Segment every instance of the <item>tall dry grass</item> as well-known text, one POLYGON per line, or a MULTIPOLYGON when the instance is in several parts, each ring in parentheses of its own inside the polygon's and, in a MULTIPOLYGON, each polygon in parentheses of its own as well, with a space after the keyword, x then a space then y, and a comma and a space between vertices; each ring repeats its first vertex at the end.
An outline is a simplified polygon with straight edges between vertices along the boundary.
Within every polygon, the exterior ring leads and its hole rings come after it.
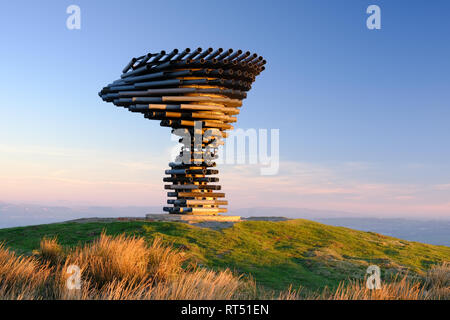
POLYGON ((0 299, 6 300, 13 299, 32 299, 37 296, 45 295, 46 285, 51 275, 51 270, 48 263, 42 262, 35 258, 26 257, 17 255, 13 252, 5 248, 4 244, 0 244, 0 299))
POLYGON ((335 291, 331 292, 326 290, 320 295, 319 294, 318 299, 333 300, 422 300, 428 298, 421 282, 417 280, 410 280, 405 276, 397 282, 397 278, 393 281, 388 283, 382 283, 381 288, 372 290, 367 288, 365 281, 351 281, 347 284, 342 282, 335 291))
POLYGON ((290 288, 285 291, 276 293, 259 288, 253 280, 237 276, 228 270, 217 272, 192 265, 183 267, 186 261, 185 254, 168 245, 164 245, 159 238, 149 244, 142 238, 121 235, 114 238, 103 234, 92 243, 69 250, 59 245, 56 238, 44 238, 36 255, 31 257, 17 255, 0 243, 0 299, 70 299, 97 300, 182 299, 199 299, 203 300, 222 299, 280 299, 285 300, 308 299, 358 300, 375 299, 450 299, 450 263, 432 267, 423 280, 412 280, 406 276, 398 280, 383 284, 381 290, 367 290, 364 281, 352 281, 340 284, 336 290, 325 290, 313 294, 290 288), (81 289, 70 291, 67 287, 69 265, 76 265, 80 268, 82 276, 81 289))
POLYGON ((35 257, 20 256, 0 245, 0 299, 141 299, 243 299, 248 297, 247 291, 252 287, 252 283, 232 274, 229 270, 218 272, 196 267, 182 268, 186 258, 184 253, 170 246, 164 245, 160 239, 155 239, 150 245, 142 238, 122 236, 113 237, 103 234, 92 243, 70 250, 64 250, 55 239, 44 238, 40 244, 40 248, 35 257), (67 281, 71 275, 68 271, 70 265, 78 265, 82 275, 81 290, 68 290, 67 281))
POLYGON ((56 237, 52 238, 48 238, 44 237, 41 241, 40 244, 40 248, 39 253, 42 259, 47 261, 51 264, 57 264, 61 262, 64 258, 65 257, 65 253, 63 247, 57 242, 57 238, 56 237))
POLYGON ((170 275, 178 268, 182 261, 181 257, 169 247, 162 246, 160 240, 156 240, 149 247, 143 238, 129 237, 122 235, 115 238, 102 234, 99 238, 92 243, 78 248, 73 252, 69 254, 66 261, 70 264, 76 265, 80 267, 84 275, 95 283, 100 287, 118 279, 126 280, 130 282, 144 281, 153 278, 163 278, 170 275))
POLYGON ((242 282, 239 277, 234 276, 230 271, 216 272, 203 269, 199 269, 194 271, 180 273, 176 278, 169 281, 158 282, 157 284, 151 281, 139 281, 131 282, 124 279, 111 281, 100 290, 95 290, 91 296, 92 299, 111 300, 121 299, 122 300, 140 300, 144 299, 155 300, 184 300, 188 299, 199 300, 210 300, 249 299, 250 297, 247 291, 248 285, 242 282))
POLYGON ((450 300, 450 262, 445 262, 441 265, 437 265, 432 267, 428 272, 425 281, 425 287, 427 294, 431 299, 441 300, 450 300))
POLYGON ((410 277, 406 275, 394 277, 392 281, 386 282, 381 284, 381 288, 373 290, 366 288, 366 280, 351 280, 347 282, 341 282, 335 291, 327 288, 320 292, 310 293, 306 295, 302 294, 301 290, 294 290, 290 288, 286 291, 280 293, 278 299, 296 300, 303 299, 326 300, 438 300, 442 299, 446 300, 450 300, 450 265, 447 261, 440 265, 436 265, 431 268, 423 279, 410 277))

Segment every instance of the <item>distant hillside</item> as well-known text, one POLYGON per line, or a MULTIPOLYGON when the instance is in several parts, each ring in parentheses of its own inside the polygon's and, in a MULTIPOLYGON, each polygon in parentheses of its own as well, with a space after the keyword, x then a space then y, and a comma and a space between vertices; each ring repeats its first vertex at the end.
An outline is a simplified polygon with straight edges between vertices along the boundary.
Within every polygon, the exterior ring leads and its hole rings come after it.
POLYGON ((0 229, 0 241, 20 253, 31 254, 32 250, 38 249, 40 238, 56 236, 62 245, 71 246, 90 241, 99 236, 103 229, 108 234, 134 234, 150 239, 158 237, 173 243, 188 254, 191 260, 214 269, 230 268, 239 273, 251 274, 259 284, 271 289, 284 289, 291 284, 295 287, 300 285, 313 290, 329 286, 334 287, 341 281, 350 278, 363 278, 368 265, 375 264, 381 268, 383 280, 394 273, 407 271, 420 274, 427 270, 431 265, 450 260, 450 247, 436 246, 402 240, 370 232, 357 231, 341 227, 334 227, 306 220, 290 220, 281 222, 249 221, 237 223, 231 227, 218 230, 198 227, 180 223, 162 222, 117 222, 63 223, 4 229, 0 229))
POLYGON ((144 217, 148 212, 161 212, 161 207, 137 207, 133 206, 123 207, 91 206, 50 206, 31 204, 16 204, 0 202, 0 228, 6 228, 20 226, 25 226, 52 223, 86 217, 113 217, 140 216, 144 217))
MULTIPOLYGON (((367 217, 361 214, 341 211, 319 210, 304 208, 254 207, 252 208, 232 208, 230 212, 234 215, 239 215, 243 217, 280 216, 292 219, 305 219, 336 226, 342 226, 358 230, 375 232, 403 239, 438 245, 445 245, 450 246, 450 219, 427 217, 422 219, 414 218, 403 219, 367 217)), ((0 201, 0 228, 5 228, 53 223, 87 217, 143 217, 148 213, 161 213, 162 207, 158 206, 148 207, 138 207, 134 206, 122 207, 92 206, 48 206, 32 204, 13 204, 0 201)))
POLYGON ((432 220, 395 219, 367 218, 321 218, 313 220, 323 223, 336 226, 341 226, 358 230, 375 232, 407 240, 439 245, 450 246, 450 219, 432 220))

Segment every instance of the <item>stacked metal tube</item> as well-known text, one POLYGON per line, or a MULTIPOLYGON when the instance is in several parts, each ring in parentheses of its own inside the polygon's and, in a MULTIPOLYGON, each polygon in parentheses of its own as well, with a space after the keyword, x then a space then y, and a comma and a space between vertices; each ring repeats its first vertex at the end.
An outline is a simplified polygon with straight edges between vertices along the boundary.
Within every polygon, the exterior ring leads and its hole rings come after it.
POLYGON ((226 130, 233 129, 232 123, 236 122, 236 116, 254 80, 265 68, 266 61, 260 56, 248 52, 208 48, 204 51, 200 48, 193 50, 188 48, 182 51, 175 49, 169 52, 151 53, 132 59, 125 67, 120 78, 103 88, 99 94, 102 99, 117 106, 124 107, 133 112, 142 113, 146 118, 160 121, 160 126, 172 127, 172 133, 180 136, 183 147, 177 159, 169 164, 170 169, 165 171, 168 176, 162 180, 172 183, 164 186, 168 189, 169 205, 163 209, 170 213, 216 215, 227 211, 222 206, 227 204, 227 200, 221 200, 225 195, 219 192, 221 185, 211 184, 220 180, 216 177, 211 176, 219 173, 215 168, 216 150, 226 136, 226 130))

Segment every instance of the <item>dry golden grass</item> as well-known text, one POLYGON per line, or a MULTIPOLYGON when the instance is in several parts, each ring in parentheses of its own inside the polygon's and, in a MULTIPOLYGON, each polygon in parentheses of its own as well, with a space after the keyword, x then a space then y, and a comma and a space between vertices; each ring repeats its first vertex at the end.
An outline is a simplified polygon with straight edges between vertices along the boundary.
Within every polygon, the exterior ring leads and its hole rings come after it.
MULTIPOLYGON (((382 284, 380 289, 372 290, 366 288, 366 280, 357 280, 346 283, 342 282, 334 292, 326 289, 322 292, 315 295, 313 294, 306 298, 311 299, 342 300, 437 300, 442 299, 446 300, 450 299, 450 263, 445 262, 440 265, 433 266, 428 272, 424 279, 420 280, 416 278, 411 279, 406 273, 399 281, 397 276, 392 281, 382 284)), ((286 299, 296 299, 300 297, 299 292, 293 291, 286 293, 286 299)))
POLYGON ((59 245, 56 238, 43 238, 40 243, 40 249, 38 253, 42 258, 43 259, 51 263, 52 264, 57 264, 61 262, 64 258, 64 251, 61 245, 59 245))
POLYGON ((38 255, 31 257, 19 256, 0 243, 0 299, 48 299, 123 300, 158 299, 169 300, 198 299, 202 300, 225 299, 270 299, 293 300, 304 299, 361 300, 374 299, 378 300, 393 299, 450 299, 450 264, 446 263, 431 268, 424 280, 412 280, 406 276, 401 279, 386 283, 378 290, 366 289, 365 281, 352 281, 340 284, 336 291, 325 290, 321 292, 312 294, 290 288, 282 293, 268 292, 258 287, 254 281, 237 276, 228 270, 217 272, 194 266, 183 268, 185 257, 183 253, 170 246, 165 245, 158 239, 149 244, 142 238, 122 236, 113 237, 102 234, 99 238, 90 244, 70 250, 64 250, 55 239, 42 239, 38 255), (78 265, 82 274, 81 290, 71 290, 67 289, 67 281, 70 275, 67 271, 70 265, 78 265))
POLYGON ((203 269, 199 269, 191 272, 182 272, 174 279, 166 281, 155 283, 151 281, 140 281, 130 282, 125 279, 121 280, 115 280, 104 286, 101 290, 97 290, 91 294, 91 299, 112 300, 120 299, 123 300, 140 300, 144 299, 153 300, 184 300, 188 299, 199 300, 232 299, 248 299, 247 288, 247 284, 243 282, 229 271, 219 272, 210 271, 203 269))
POLYGON ((244 298, 249 286, 247 282, 234 275, 228 270, 217 272, 195 267, 185 269, 181 267, 185 259, 184 253, 164 244, 157 238, 150 246, 142 238, 119 236, 114 238, 103 234, 92 243, 66 253, 55 239, 42 239, 37 257, 18 256, 1 245, 0 250, 0 299, 139 299, 231 299, 244 298), (68 290, 66 284, 70 275, 67 271, 70 265, 78 265, 82 275, 81 290, 68 290))
POLYGON ((99 239, 95 240, 92 244, 88 244, 83 247, 79 247, 73 252, 69 254, 66 261, 68 265, 76 265, 80 267, 83 274, 101 287, 105 284, 118 279, 142 280, 149 277, 148 269, 150 254, 149 249, 144 239, 131 237, 128 238, 123 235, 113 238, 102 234, 99 239))
POLYGON ((441 265, 437 265, 432 267, 428 272, 425 281, 425 287, 427 291, 427 294, 430 298, 440 300, 450 300, 450 262, 445 262, 441 265))
POLYGON ((223 300, 236 299, 249 299, 249 292, 252 287, 252 283, 247 283, 240 278, 235 276, 228 270, 221 272, 216 272, 200 268, 189 272, 184 272, 178 277, 172 281, 166 282, 155 287, 149 297, 151 299, 176 300, 190 299, 199 300, 214 300, 219 299, 223 300))
POLYGON ((382 283, 381 288, 372 290, 367 288, 365 281, 352 281, 348 284, 342 283, 339 286, 334 292, 324 291, 320 296, 319 294, 318 299, 334 300, 422 300, 428 298, 421 282, 417 280, 409 280, 406 275, 399 281, 395 281, 387 283, 382 283))
POLYGON ((4 247, 4 244, 0 244, 0 299, 32 299, 44 293, 46 288, 46 284, 50 277, 51 270, 47 263, 41 262, 35 258, 19 256, 4 247))

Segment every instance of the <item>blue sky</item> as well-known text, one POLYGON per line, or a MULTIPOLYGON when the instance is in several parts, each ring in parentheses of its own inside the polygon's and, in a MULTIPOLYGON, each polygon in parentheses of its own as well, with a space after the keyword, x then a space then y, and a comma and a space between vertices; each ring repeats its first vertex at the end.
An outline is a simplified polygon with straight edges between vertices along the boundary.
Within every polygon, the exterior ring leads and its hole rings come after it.
POLYGON ((163 49, 205 47, 239 48, 262 54, 268 62, 266 70, 259 76, 248 95, 238 119, 237 128, 280 128, 280 174, 272 177, 260 177, 254 168, 242 168, 242 176, 233 176, 233 169, 224 167, 221 176, 229 200, 236 206, 276 206, 305 207, 397 215, 419 215, 450 216, 450 42, 449 1, 202 1, 24 1, 2 2, 0 9, 0 29, 2 44, 0 55, 2 101, 0 107, 0 177, 3 181, 0 191, 0 201, 59 202, 125 205, 157 205, 165 200, 162 184, 163 171, 167 165, 167 150, 172 144, 168 130, 137 115, 103 102, 96 94, 103 86, 119 77, 122 69, 131 57, 163 49), (381 30, 368 30, 366 8, 373 3, 381 7, 381 30), (66 9, 71 3, 81 7, 81 30, 68 30, 66 9), (260 186, 253 193, 242 186, 242 181, 260 186), (280 194, 272 196, 263 193, 275 187, 280 194))

